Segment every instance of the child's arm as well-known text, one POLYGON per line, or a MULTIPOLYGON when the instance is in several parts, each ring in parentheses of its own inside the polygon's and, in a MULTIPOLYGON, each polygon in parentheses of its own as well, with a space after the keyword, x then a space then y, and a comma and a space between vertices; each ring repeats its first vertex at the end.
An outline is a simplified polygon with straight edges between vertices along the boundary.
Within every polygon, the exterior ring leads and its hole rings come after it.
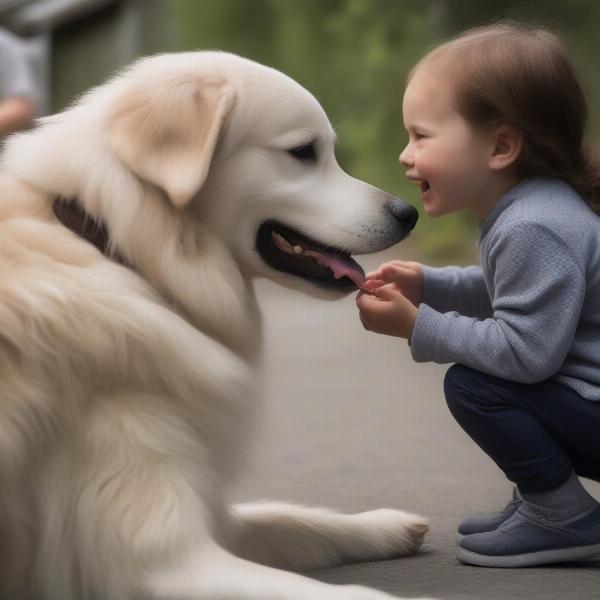
POLYGON ((424 303, 420 305, 411 336, 411 351, 414 359, 419 362, 458 363, 505 379, 527 383, 537 382, 555 374, 563 363, 574 337, 585 295, 586 284, 585 275, 573 250, 552 230, 540 224, 522 221, 497 232, 490 244, 491 250, 488 259, 494 273, 493 318, 482 320, 465 316, 455 312, 442 314, 424 303))
POLYGON ((438 311, 443 313, 451 311, 456 311, 466 316, 476 317, 483 319, 491 317, 493 313, 490 296, 486 286, 481 267, 477 266, 462 267, 454 266, 436 268, 423 266, 423 293, 421 301, 438 311))
POLYGON ((413 261, 406 261, 394 260, 382 264, 377 270, 367 274, 366 280, 382 280, 388 283, 394 283, 411 302, 416 306, 423 302, 440 312, 457 311, 464 315, 482 318, 489 318, 492 314, 492 309, 490 297, 483 276, 481 268, 477 266, 463 267, 452 266, 440 268, 429 267, 413 261))
POLYGON ((417 314, 416 308, 422 302, 440 312, 458 311, 465 315, 484 318, 492 316, 492 308, 480 267, 461 268, 457 267, 435 268, 427 267, 417 262, 393 260, 382 264, 377 270, 367 274, 364 289, 375 294, 375 297, 360 293, 357 298, 360 319, 365 329, 372 332, 401 337, 409 338, 411 334, 417 314))

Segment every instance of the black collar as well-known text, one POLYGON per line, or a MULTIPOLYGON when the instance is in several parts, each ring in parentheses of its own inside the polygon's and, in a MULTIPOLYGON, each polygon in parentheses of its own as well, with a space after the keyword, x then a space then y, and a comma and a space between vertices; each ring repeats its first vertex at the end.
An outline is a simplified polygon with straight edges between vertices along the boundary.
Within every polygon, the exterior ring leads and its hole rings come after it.
POLYGON ((109 234, 106 225, 101 221, 96 220, 80 208, 77 202, 68 202, 59 198, 53 202, 53 209, 56 216, 61 223, 80 237, 91 243, 97 248, 106 256, 126 266, 131 266, 115 251, 109 251, 109 234))

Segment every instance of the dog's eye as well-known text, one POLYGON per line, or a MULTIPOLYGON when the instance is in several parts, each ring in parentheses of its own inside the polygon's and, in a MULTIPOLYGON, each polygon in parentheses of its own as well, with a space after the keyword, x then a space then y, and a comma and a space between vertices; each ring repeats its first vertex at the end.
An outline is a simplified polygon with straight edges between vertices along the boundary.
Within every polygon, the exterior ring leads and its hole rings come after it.
POLYGON ((316 161, 316 154, 314 141, 306 144, 289 149, 288 152, 289 154, 298 160, 303 161, 316 161))

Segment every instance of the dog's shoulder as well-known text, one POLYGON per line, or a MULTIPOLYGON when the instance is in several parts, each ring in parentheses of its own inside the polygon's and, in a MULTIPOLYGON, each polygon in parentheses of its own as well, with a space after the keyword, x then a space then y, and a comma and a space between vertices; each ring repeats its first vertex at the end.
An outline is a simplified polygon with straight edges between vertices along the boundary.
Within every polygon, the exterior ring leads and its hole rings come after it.
MULTIPOLYGON (((114 371, 125 371, 127 360, 153 362, 171 337, 179 348, 187 348, 192 355, 199 353, 229 371, 238 369, 238 358, 229 352, 217 341, 197 329, 184 318, 142 277, 132 270, 109 259, 93 246, 62 225, 54 215, 51 198, 47 198, 22 183, 0 175, 0 270, 0 363, 5 354, 36 356, 47 362, 72 358, 73 365, 79 362, 114 371), (121 356, 121 364, 114 363, 121 356)), ((165 363, 171 360, 170 356, 162 358, 165 363)))

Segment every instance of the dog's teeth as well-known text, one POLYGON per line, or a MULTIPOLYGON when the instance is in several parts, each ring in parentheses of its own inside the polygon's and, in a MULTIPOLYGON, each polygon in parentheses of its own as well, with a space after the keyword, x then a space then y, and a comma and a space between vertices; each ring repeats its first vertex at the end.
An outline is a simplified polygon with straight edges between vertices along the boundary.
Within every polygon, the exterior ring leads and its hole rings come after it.
POLYGON ((273 231, 271 235, 273 241, 278 248, 284 252, 291 254, 299 255, 304 253, 304 248, 299 244, 293 245, 288 242, 283 236, 273 231))
POLYGON ((271 235, 272 239, 277 247, 281 250, 289 254, 294 253, 294 247, 282 236, 276 232, 272 232, 271 235))

